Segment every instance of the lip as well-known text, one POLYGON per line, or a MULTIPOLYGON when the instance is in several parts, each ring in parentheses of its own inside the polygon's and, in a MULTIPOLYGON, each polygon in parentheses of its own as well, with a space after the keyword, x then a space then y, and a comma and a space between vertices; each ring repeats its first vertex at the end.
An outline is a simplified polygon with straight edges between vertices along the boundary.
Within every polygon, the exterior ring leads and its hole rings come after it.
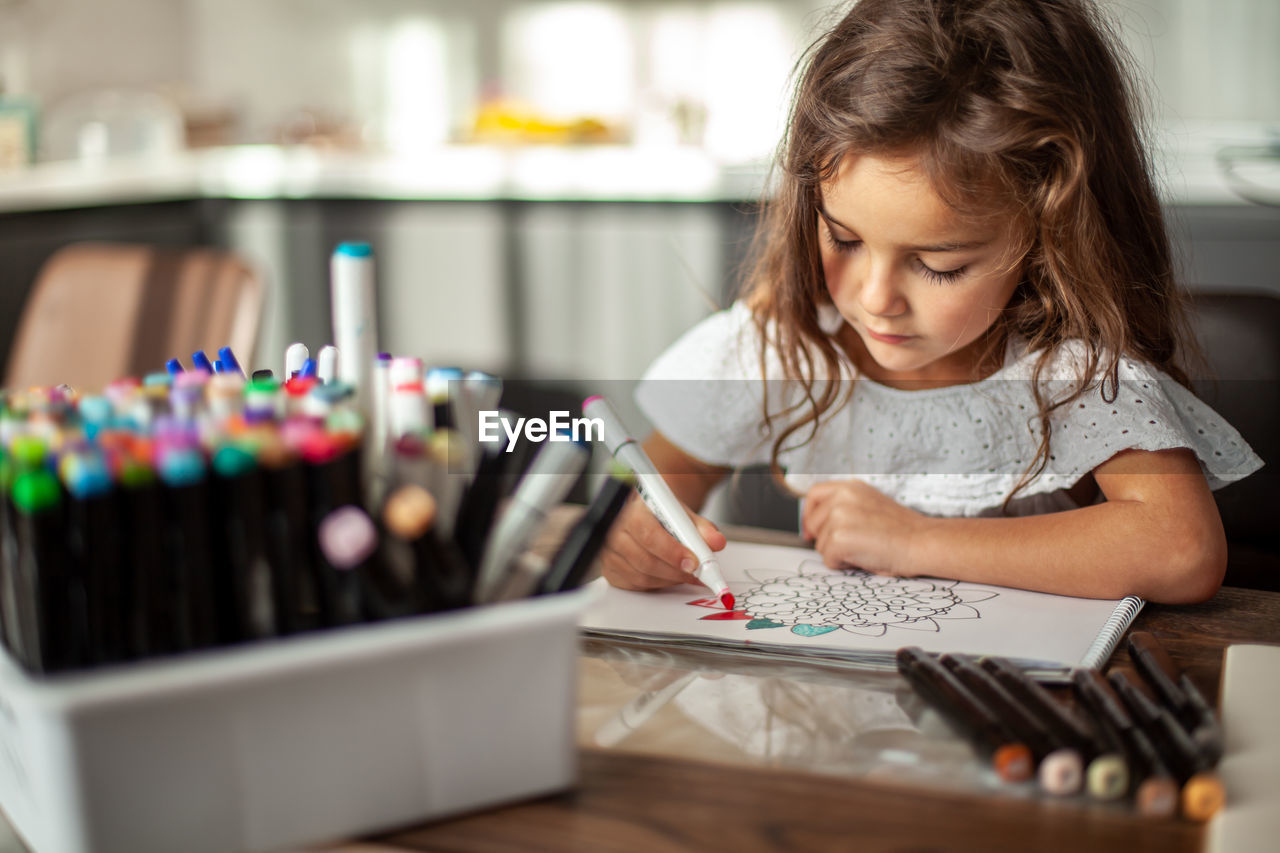
POLYGON ((868 328, 864 327, 867 335, 877 341, 887 344, 900 344, 910 340, 912 336, 906 335, 893 335, 878 333, 868 328))

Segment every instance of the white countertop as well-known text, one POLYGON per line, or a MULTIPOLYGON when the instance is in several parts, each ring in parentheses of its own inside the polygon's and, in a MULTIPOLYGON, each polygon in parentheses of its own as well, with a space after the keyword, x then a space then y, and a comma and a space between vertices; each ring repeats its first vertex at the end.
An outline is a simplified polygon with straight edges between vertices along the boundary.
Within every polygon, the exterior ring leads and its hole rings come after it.
MULTIPOLYGON (((0 213, 201 198, 260 199, 337 198, 403 200, 540 200, 729 202, 758 200, 767 174, 767 163, 723 164, 699 148, 581 147, 514 147, 456 145, 439 147, 412 157, 329 151, 303 147, 243 146, 187 151, 143 159, 117 159, 92 163, 73 161, 44 163, 20 172, 0 174, 0 213)), ((1169 204, 1248 205, 1238 189, 1280 204, 1280 123, 1188 126, 1160 131, 1153 149, 1161 195, 1169 204), (1250 152, 1272 150, 1271 158, 1247 156, 1237 162, 1234 190, 1217 157, 1228 145, 1250 152)))

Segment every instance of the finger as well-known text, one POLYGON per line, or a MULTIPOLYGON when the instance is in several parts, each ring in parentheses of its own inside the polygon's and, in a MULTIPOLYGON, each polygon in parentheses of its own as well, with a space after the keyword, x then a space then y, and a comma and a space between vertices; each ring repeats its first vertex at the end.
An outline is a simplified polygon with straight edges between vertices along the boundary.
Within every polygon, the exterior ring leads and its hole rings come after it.
POLYGON ((854 564, 849 558, 851 554, 851 544, 845 531, 834 526, 825 530, 816 542, 815 547, 827 568, 834 570, 848 568, 854 564))
MULTIPOLYGON (((637 501, 626 507, 619 521, 610 532, 600 558, 601 572, 612 585, 627 589, 651 589, 687 581, 679 568, 655 556, 643 542, 652 535, 649 527, 660 527, 647 509, 637 501)), ((681 552, 677 545, 677 556, 681 552)))
POLYGON ((727 545, 727 538, 714 523, 694 513, 689 512, 696 525, 699 533, 712 551, 720 551, 727 545))
MULTIPOLYGON (((691 572, 697 568, 697 562, 684 548, 675 543, 676 563, 672 563, 668 557, 654 552, 651 548, 644 529, 638 530, 633 528, 624 530, 620 545, 616 552, 621 559, 625 561, 633 577, 647 589, 684 583, 697 583, 691 572)), ((662 535, 674 543, 663 529, 662 535)))
POLYGON ((635 523, 628 525, 626 529, 642 549, 671 567, 681 569, 687 573, 692 571, 697 567, 698 561, 692 551, 683 545, 670 534, 647 508, 640 503, 635 523))
POLYGON ((826 500, 811 504, 810 499, 806 499, 801 521, 801 529, 803 537, 810 541, 816 541, 827 527, 833 502, 826 500))
POLYGON ((642 591, 662 588, 673 585, 671 581, 652 575, 637 567, 641 560, 634 554, 629 554, 624 551, 612 550, 601 555, 601 573, 611 585, 624 589, 642 591))

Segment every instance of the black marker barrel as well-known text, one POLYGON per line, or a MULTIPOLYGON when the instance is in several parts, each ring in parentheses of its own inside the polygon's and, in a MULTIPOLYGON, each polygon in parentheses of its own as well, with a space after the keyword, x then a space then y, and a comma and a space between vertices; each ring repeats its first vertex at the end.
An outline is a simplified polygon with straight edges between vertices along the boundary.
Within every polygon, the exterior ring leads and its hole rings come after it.
POLYGON ((1049 731, 987 672, 966 657, 954 654, 942 654, 938 660, 945 667, 995 714, 1008 731, 1030 748, 1037 761, 1041 760, 1055 748, 1049 731))
POLYGON ((413 560, 412 578, 415 606, 420 613, 466 606, 470 601, 470 580, 473 575, 454 539, 439 537, 434 528, 437 505, 433 496, 420 486, 408 484, 399 487, 389 496, 383 508, 383 522, 394 537, 408 544, 413 560))
POLYGON ((11 651, 15 659, 20 659, 21 638, 19 634, 19 618, 17 612, 16 571, 17 562, 16 525, 12 500, 12 487, 15 474, 15 465, 9 453, 0 444, 0 631, 5 647, 11 651))
POLYGON ((46 469, 21 472, 14 479, 12 496, 15 512, 17 559, 14 568, 17 627, 20 646, 16 651, 19 659, 29 670, 48 673, 75 665, 71 643, 71 610, 67 593, 69 585, 69 562, 66 550, 62 490, 57 478, 46 469))
POLYGON ((1127 647, 1136 670, 1159 700, 1170 709, 1200 749, 1215 764, 1221 758, 1224 746, 1221 728, 1215 715, 1188 677, 1177 667, 1154 635, 1144 631, 1135 631, 1128 636, 1127 647))
POLYGON ((1073 746, 1079 750, 1084 758, 1090 761, 1108 751, 1108 744, 1091 730, 1088 723, 1063 702, 1058 701, 1042 686, 1005 659, 997 657, 985 657, 979 662, 1000 684, 1034 713, 1059 741, 1073 746))
POLYGON ((923 699, 943 716, 956 731, 970 741, 979 752, 991 760, 996 771, 1005 781, 1025 781, 1033 775, 1033 759, 1030 749, 1011 736, 997 717, 939 662, 917 647, 906 647, 898 650, 896 657, 899 671, 923 699))
POLYGON ((1158 750, 1169 757, 1170 766, 1176 778, 1182 783, 1181 804, 1184 817, 1202 822, 1213 816, 1221 807, 1225 799, 1225 789, 1220 779, 1212 772, 1213 762, 1210 756, 1190 738, 1166 708, 1158 707, 1120 673, 1114 671, 1110 677, 1111 684, 1132 712, 1139 728, 1146 733, 1158 750))
POLYGON ((340 591, 350 588, 354 606, 366 608, 358 614, 363 618, 380 618, 382 614, 369 604, 373 587, 372 580, 381 577, 379 563, 379 536, 377 528, 362 508, 353 505, 345 505, 334 510, 323 519, 317 532, 318 540, 324 558, 339 574, 337 584, 340 591))
POLYGON ((131 656, 140 657, 171 652, 177 649, 176 624, 176 590, 163 545, 164 505, 160 485, 153 468, 141 452, 126 452, 120 462, 118 474, 122 498, 122 512, 125 521, 127 577, 129 606, 126 610, 126 641, 131 656))
POLYGON ((1168 757, 1171 768, 1182 782, 1197 773, 1211 769, 1212 765, 1173 717, 1168 710, 1156 705, 1120 672, 1112 672, 1109 677, 1111 685, 1130 712, 1134 721, 1168 757))
POLYGON ((307 476, 308 496, 309 535, 315 540, 318 557, 316 564, 317 587, 322 615, 326 625, 345 625, 362 621, 363 608, 358 580, 354 575, 333 565, 320 550, 318 537, 322 522, 332 512, 342 506, 357 505, 361 498, 360 455, 357 448, 345 442, 320 432, 315 432, 304 441, 300 448, 307 476))
POLYGON ((1084 770, 1081 755, 1077 749, 1057 739, 1032 710, 1026 707, 988 672, 966 657, 947 654, 941 656, 940 662, 957 676, 961 682, 992 709, 1013 735, 1030 748, 1038 766, 1038 776, 1041 787, 1048 793, 1061 796, 1076 793, 1083 783, 1084 770))
POLYGON ((620 467, 614 469, 580 519, 571 527, 536 590, 536 594, 545 594, 573 589, 582 584, 605 542, 614 523, 629 499, 634 482, 634 476, 620 467))
POLYGON ((454 536, 468 565, 480 566, 486 542, 504 490, 504 480, 506 439, 504 434, 497 442, 485 443, 474 475, 465 492, 458 510, 454 531, 454 536))
POLYGON ((223 606, 220 610, 220 618, 232 640, 264 638, 281 633, 277 623, 281 607, 277 601, 278 574, 270 559, 267 543, 270 520, 266 506, 266 485, 264 476, 251 449, 232 444, 217 448, 212 458, 218 500, 220 528, 225 538, 226 563, 219 582, 223 606))
POLYGON ((1099 673, 1091 669, 1078 669, 1072 673, 1073 686, 1082 705, 1093 716, 1098 729, 1121 745, 1130 769, 1131 785, 1139 810, 1148 815, 1157 816, 1170 814, 1176 807, 1178 785, 1144 731, 1139 727, 1099 673))
POLYGON ((1127 639, 1127 649, 1137 672, 1148 685, 1156 697, 1168 707, 1179 721, 1190 728, 1197 722, 1189 700, 1176 681, 1178 675, 1166 653, 1149 632, 1132 632, 1127 639))
POLYGON ((95 451, 66 455, 59 465, 70 497, 68 504, 68 548, 71 560, 77 565, 84 591, 87 663, 105 663, 122 660, 127 656, 124 613, 129 604, 124 583, 123 540, 121 529, 120 498, 102 455, 95 451))
POLYGON ((1225 747, 1225 739, 1221 724, 1215 712, 1187 674, 1183 673, 1180 678, 1179 685, 1188 699, 1198 723, 1190 733, 1193 740, 1205 753, 1215 765, 1221 760, 1225 747))
POLYGON ((225 575, 223 538, 213 536, 211 529, 212 510, 206 464, 201 451, 191 447, 175 447, 161 450, 156 470, 164 486, 166 524, 165 531, 168 564, 175 592, 173 603, 176 611, 175 628, 176 646, 181 649, 199 649, 215 645, 220 640, 215 573, 225 575))
POLYGON ((266 538, 267 560, 274 570, 273 589, 277 629, 283 635, 314 629, 323 625, 317 576, 318 544, 311 534, 308 512, 307 477, 303 464, 274 436, 265 436, 257 449, 257 459, 263 470, 266 493, 266 538))

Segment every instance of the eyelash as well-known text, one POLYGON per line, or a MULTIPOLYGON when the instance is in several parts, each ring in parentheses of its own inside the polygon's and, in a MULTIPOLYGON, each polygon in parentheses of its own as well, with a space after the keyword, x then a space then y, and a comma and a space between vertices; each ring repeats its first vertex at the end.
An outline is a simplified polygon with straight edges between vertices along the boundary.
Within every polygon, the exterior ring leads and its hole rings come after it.
MULTIPOLYGON (((950 284, 962 276, 967 270, 967 264, 952 270, 941 271, 935 270, 916 258, 917 271, 925 278, 936 284, 950 284)), ((839 253, 850 253, 861 245, 861 240, 842 241, 836 238, 830 229, 824 229, 829 244, 833 250, 839 253)))

